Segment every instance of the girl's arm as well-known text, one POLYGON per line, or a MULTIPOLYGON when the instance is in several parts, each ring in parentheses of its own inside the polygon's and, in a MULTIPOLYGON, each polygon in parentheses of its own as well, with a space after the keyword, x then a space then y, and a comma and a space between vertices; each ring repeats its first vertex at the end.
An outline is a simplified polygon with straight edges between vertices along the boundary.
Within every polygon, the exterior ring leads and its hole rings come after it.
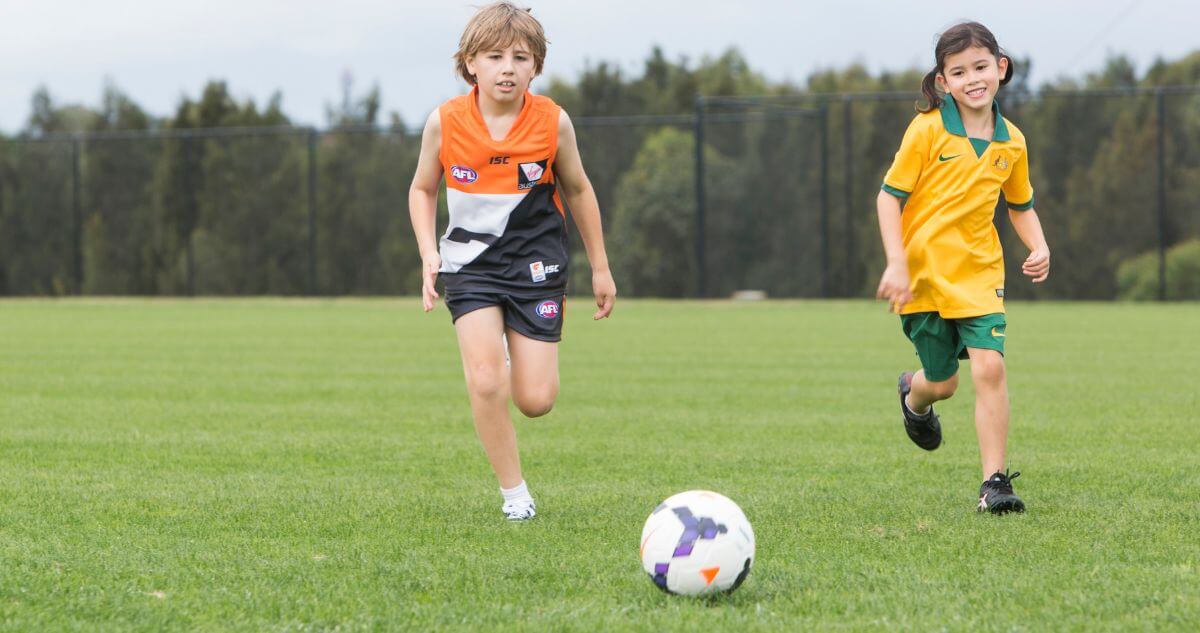
POLYGON ((877 210, 883 245, 887 260, 887 265, 877 290, 877 298, 887 300, 890 311, 899 312, 904 305, 912 301, 909 272, 907 266, 907 260, 902 238, 900 200, 888 192, 881 190, 877 198, 877 210))
POLYGON ((1031 252, 1022 267, 1023 273, 1030 277, 1033 283, 1040 283, 1048 278, 1050 262, 1050 252, 1038 216, 1033 208, 1023 211, 1009 210, 1010 220, 1019 237, 1031 252))
POLYGON ((439 112, 435 109, 429 117, 424 129, 417 167, 409 190, 409 211, 422 262, 422 304, 425 312, 431 311, 438 296, 435 287, 436 278, 441 265, 436 236, 436 214, 439 184, 443 176, 442 167, 439 158, 441 137, 439 112))
POLYGON ((559 186, 581 235, 592 271, 593 291, 598 309, 593 318, 597 320, 610 316, 615 301, 616 287, 611 274, 604 244, 598 202, 593 188, 584 170, 578 149, 574 128, 566 112, 562 110, 559 122, 559 138, 554 170, 559 186))

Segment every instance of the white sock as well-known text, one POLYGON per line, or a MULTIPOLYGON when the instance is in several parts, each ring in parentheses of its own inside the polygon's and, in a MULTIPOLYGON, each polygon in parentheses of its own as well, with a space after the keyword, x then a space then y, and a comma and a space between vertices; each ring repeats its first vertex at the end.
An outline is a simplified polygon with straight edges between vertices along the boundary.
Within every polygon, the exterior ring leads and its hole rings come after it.
POLYGON ((907 397, 904 398, 904 404, 907 410, 915 416, 922 418, 927 417, 931 410, 931 406, 926 408, 924 412, 920 413, 916 412, 911 406, 908 401, 907 397))
POLYGON ((506 504, 518 501, 527 501, 532 502, 533 500, 528 490, 526 482, 524 480, 519 484, 511 489, 499 488, 506 504))

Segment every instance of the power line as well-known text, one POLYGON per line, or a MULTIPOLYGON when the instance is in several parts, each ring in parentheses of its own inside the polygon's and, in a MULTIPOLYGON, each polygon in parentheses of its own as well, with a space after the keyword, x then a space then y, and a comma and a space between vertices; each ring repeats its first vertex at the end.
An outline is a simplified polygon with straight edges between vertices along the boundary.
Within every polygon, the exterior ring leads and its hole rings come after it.
POLYGON ((1086 44, 1076 53, 1073 60, 1069 66, 1073 70, 1077 70, 1079 65, 1083 59, 1095 46, 1103 41, 1111 32, 1114 28, 1118 25, 1134 10, 1142 3, 1142 0, 1133 0, 1111 20, 1086 44))

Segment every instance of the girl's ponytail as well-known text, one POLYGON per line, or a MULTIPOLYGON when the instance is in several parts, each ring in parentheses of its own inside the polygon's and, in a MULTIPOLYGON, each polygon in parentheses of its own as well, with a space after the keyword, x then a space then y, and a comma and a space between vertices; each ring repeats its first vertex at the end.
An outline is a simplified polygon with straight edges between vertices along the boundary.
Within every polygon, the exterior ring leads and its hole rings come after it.
POLYGON ((927 103, 923 106, 918 103, 916 107, 917 111, 922 113, 926 113, 936 109, 940 106, 942 98, 936 86, 936 77, 939 71, 935 68, 925 75, 922 81, 921 91, 927 103))

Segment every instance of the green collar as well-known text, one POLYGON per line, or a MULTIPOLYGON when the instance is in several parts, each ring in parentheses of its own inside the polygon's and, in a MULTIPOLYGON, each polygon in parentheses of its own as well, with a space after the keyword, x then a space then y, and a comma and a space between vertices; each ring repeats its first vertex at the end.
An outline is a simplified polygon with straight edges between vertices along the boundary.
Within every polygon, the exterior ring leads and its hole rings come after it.
MULTIPOLYGON (((958 109, 952 97, 947 95, 943 98, 940 112, 943 124, 947 132, 956 135, 966 137, 967 135, 958 109)), ((1000 112, 998 101, 994 99, 992 108, 995 120, 995 124, 992 141, 1003 142, 1011 140, 1007 126, 1000 112)))

